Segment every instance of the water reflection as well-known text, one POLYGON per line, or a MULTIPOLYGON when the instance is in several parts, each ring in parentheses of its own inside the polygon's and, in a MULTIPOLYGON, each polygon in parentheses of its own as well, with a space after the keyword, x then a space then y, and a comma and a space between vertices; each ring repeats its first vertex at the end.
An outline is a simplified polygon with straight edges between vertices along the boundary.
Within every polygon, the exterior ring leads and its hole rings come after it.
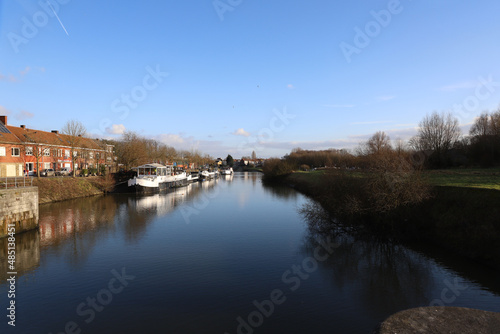
MULTIPOLYGON (((413 252, 401 246, 373 241, 360 241, 348 235, 342 234, 335 236, 330 236, 332 242, 338 245, 331 256, 326 261, 320 262, 321 272, 331 283, 335 289, 350 291, 351 298, 360 301, 359 305, 367 306, 364 312, 369 312, 373 318, 381 318, 396 311, 428 303, 428 298, 431 294, 431 286, 436 285, 430 268, 424 260, 413 252), (370 307, 377 304, 377 308, 370 307)), ((314 250, 320 245, 317 241, 318 237, 326 238, 325 234, 309 231, 303 251, 308 256, 314 256, 314 250)))
MULTIPOLYGON (((329 238, 338 246, 326 261, 318 261, 321 273, 332 285, 336 289, 350 291, 351 298, 359 301, 360 307, 365 307, 364 311, 376 320, 401 310, 421 306, 428 306, 437 298, 442 298, 442 288, 447 287, 443 283, 447 274, 433 261, 425 254, 413 250, 403 245, 398 244, 367 237, 363 238, 355 237, 337 221, 333 219, 317 204, 311 202, 306 204, 299 210, 308 226, 308 230, 302 251, 307 256, 314 256, 314 250, 319 245, 318 240, 329 238), (444 287, 436 290, 439 286, 444 287)), ((458 271, 454 261, 443 264, 454 275, 459 272, 468 288, 477 289, 487 289, 498 294, 498 282, 492 285, 483 285, 488 280, 480 279, 482 275, 489 278, 493 272, 497 278, 499 274, 484 267, 480 270, 473 270, 479 268, 473 263, 468 262, 468 272, 476 276, 472 278, 463 275, 464 269, 458 271), (477 286, 476 282, 482 282, 481 286, 477 286)))
MULTIPOLYGON (((17 273, 17 277, 21 276, 36 269, 40 263, 40 235, 38 230, 32 230, 22 233, 16 234, 16 247, 15 245, 16 257, 15 268, 17 273)), ((8 238, 0 238, 0 283, 4 283, 8 277, 6 272, 12 272, 8 268, 8 238)))
POLYGON ((66 259, 68 263, 77 266, 86 260, 99 240, 107 238, 112 233, 122 233, 126 242, 136 243, 144 236, 150 223, 155 219, 169 214, 188 200, 193 200, 204 192, 211 191, 217 184, 218 180, 212 180, 199 183, 194 183, 165 193, 149 195, 133 195, 127 194, 91 197, 44 205, 40 207, 40 247, 66 259))
POLYGON ((295 190, 290 187, 285 185, 277 184, 270 185, 265 183, 261 181, 264 190, 271 195, 276 198, 288 199, 292 199, 297 198, 297 197, 299 193, 295 190))

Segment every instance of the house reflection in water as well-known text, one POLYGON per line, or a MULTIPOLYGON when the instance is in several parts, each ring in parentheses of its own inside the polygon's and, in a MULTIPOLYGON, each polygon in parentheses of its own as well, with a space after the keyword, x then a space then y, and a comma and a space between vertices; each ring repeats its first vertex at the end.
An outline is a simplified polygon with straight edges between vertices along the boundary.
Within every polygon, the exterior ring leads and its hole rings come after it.
MULTIPOLYGON (((217 181, 213 180, 202 183, 196 183, 165 193, 146 196, 140 196, 125 194, 92 197, 47 204, 40 206, 39 230, 30 231, 16 235, 16 265, 17 277, 35 269, 39 266, 41 256, 50 250, 51 255, 64 258, 68 262, 75 265, 86 261, 99 240, 108 237, 110 233, 120 232, 124 235, 127 242, 136 241, 142 237, 150 223, 156 218, 164 216, 172 212, 175 208, 189 200, 193 200, 198 196, 214 187, 217 181)), ((6 282, 8 269, 8 239, 3 237, 0 241, 0 282, 6 282)))
MULTIPOLYGON (((17 274, 17 278, 37 268, 40 262, 40 236, 38 230, 32 230, 22 233, 16 234, 16 258, 15 267, 17 274)), ((8 277, 7 272, 12 272, 8 268, 8 238, 0 238, 0 283, 4 283, 8 277)))

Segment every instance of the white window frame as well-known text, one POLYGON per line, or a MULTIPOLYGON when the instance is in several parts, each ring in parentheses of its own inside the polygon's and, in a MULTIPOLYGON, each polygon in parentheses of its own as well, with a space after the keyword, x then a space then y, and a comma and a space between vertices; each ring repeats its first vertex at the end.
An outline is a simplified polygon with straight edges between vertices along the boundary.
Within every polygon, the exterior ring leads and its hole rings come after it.
POLYGON ((26 146, 25 151, 26 156, 33 156, 33 147, 31 146, 26 146))
POLYGON ((11 150, 11 156, 14 157, 20 157, 20 149, 17 147, 12 147, 11 150), (17 153, 16 155, 15 151, 16 149, 17 153))
POLYGON ((0 156, 6 156, 6 147, 2 146, 0 146, 0 156))
MULTIPOLYGON (((44 148, 43 151, 43 156, 50 156, 50 149, 48 148, 44 148)), ((50 168, 49 166, 48 168, 50 168)))

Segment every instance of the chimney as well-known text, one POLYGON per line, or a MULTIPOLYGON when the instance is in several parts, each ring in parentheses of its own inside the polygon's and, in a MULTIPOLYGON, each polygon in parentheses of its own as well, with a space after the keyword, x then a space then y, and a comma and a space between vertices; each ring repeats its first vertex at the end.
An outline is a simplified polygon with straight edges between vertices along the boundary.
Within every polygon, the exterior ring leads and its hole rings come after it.
POLYGON ((58 134, 58 130, 53 130, 50 132, 57 134, 58 134))
POLYGON ((24 129, 27 127, 24 125, 20 125, 21 128, 24 129))
POLYGON ((7 125, 7 117, 6 115, 2 115, 1 117, 0 115, 0 121, 5 125, 7 125))

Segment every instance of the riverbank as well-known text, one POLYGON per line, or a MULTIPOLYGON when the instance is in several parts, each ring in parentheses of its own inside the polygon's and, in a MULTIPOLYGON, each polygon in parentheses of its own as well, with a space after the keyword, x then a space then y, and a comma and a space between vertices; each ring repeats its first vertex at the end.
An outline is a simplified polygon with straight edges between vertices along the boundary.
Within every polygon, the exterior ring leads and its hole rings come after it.
POLYGON ((497 334, 500 327, 500 313, 490 312, 473 309, 457 307, 422 307, 401 311, 391 316, 384 321, 376 332, 378 334, 384 334, 403 333, 407 334, 428 333, 452 333, 475 334, 479 333, 488 334, 497 334))
POLYGON ((43 204, 67 200, 77 198, 93 196, 104 194, 112 189, 114 185, 114 180, 110 178, 96 176, 94 177, 63 177, 41 178, 34 178, 32 185, 38 187, 39 195, 39 204, 43 204))
MULTIPOLYGON (((500 218, 500 191, 489 189, 470 188, 453 186, 434 186, 429 189, 429 196, 417 202, 399 205, 384 211, 377 211, 367 210, 359 212, 346 212, 337 208, 347 195, 341 188, 337 191, 331 185, 335 183, 335 176, 331 176, 327 181, 322 173, 312 173, 293 173, 281 179, 280 182, 289 185, 320 203, 323 208, 340 221, 356 228, 366 234, 375 235, 409 244, 417 242, 431 244, 494 268, 500 268, 500 218)), ((339 182, 347 183, 347 187, 356 188, 361 188, 365 186, 363 176, 346 181, 339 175, 339 182)))

